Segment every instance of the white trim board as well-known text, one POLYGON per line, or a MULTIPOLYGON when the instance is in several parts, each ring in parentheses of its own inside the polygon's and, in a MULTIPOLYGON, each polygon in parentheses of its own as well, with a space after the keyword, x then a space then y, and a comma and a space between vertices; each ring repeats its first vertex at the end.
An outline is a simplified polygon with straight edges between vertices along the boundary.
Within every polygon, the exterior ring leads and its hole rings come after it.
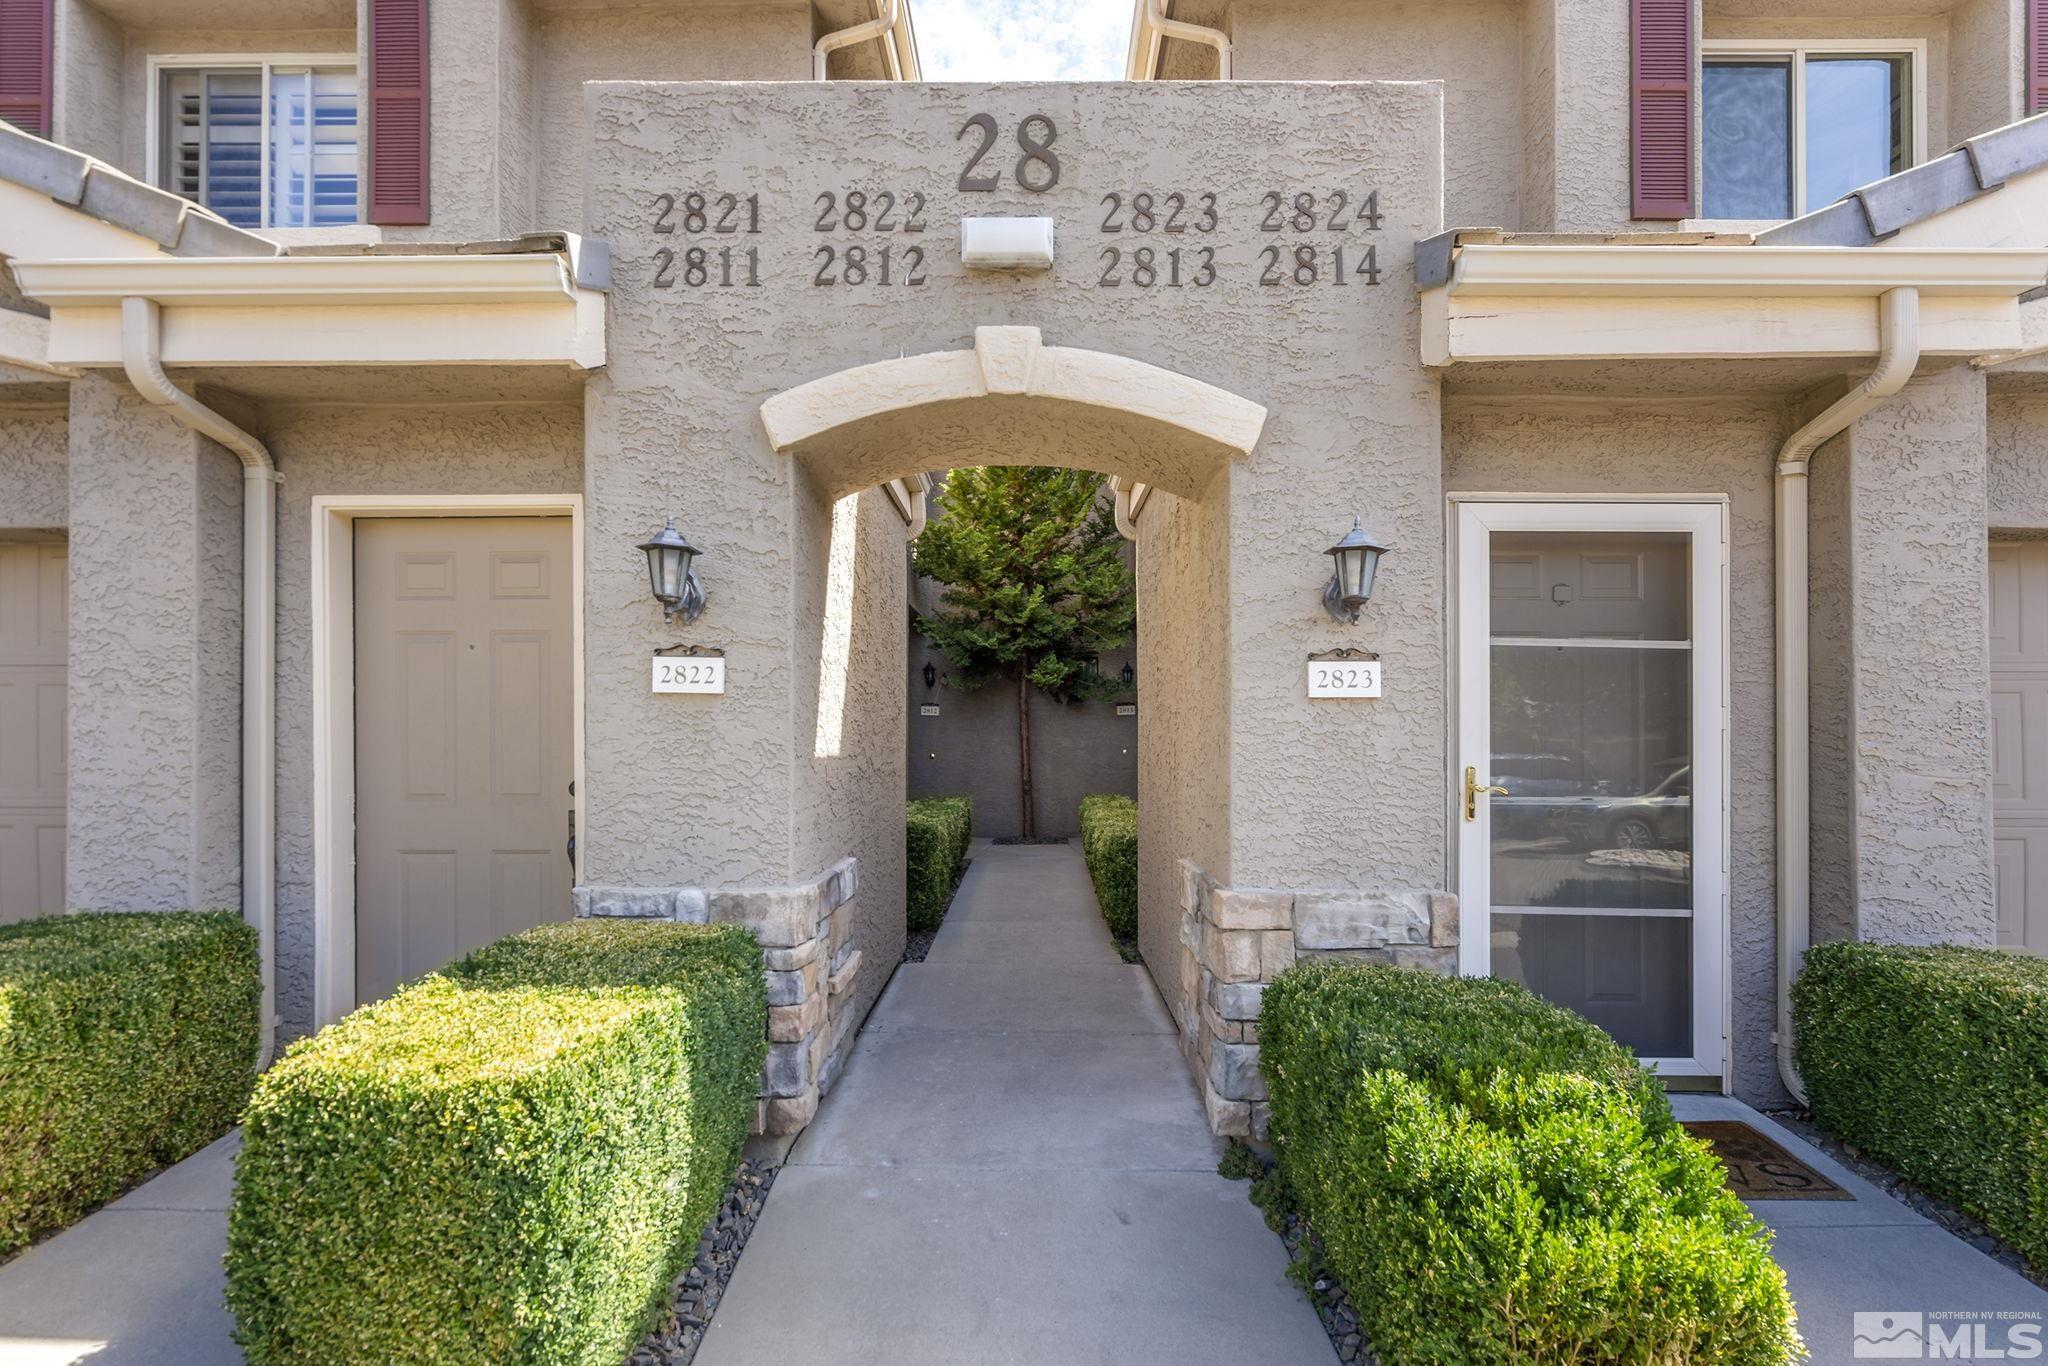
POLYGON ((570 522, 574 813, 579 834, 585 829, 584 518, 582 494, 489 494, 411 495, 316 495, 311 504, 311 604, 313 727, 314 1028, 324 1027, 356 1006, 355 930, 354 611, 353 524, 356 518, 566 516, 570 522))
POLYGON ((1464 975, 1485 975, 1492 969, 1488 903, 1490 806, 1482 801, 1475 821, 1461 819, 1462 771, 1467 763, 1479 768, 1482 782, 1490 781, 1490 657, 1486 595, 1490 581, 1490 534, 1495 531, 1674 531, 1690 533, 1694 653, 1693 780, 1693 1057, 1642 1059, 1664 1075, 1716 1077, 1725 1090, 1729 1082, 1731 998, 1730 877, 1730 651, 1728 647, 1728 501, 1723 495, 1661 497, 1546 495, 1452 495, 1447 505, 1452 705, 1448 719, 1446 788, 1449 880, 1464 905, 1458 969, 1464 975), (1466 610, 1475 593, 1479 607, 1466 610))

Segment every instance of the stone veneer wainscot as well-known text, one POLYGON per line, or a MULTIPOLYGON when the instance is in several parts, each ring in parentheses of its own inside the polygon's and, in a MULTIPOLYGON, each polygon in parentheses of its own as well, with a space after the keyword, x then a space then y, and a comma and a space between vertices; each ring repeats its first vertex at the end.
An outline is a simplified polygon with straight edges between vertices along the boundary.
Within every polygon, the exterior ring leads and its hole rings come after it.
POLYGON ((687 923, 741 924, 753 931, 765 950, 769 1052, 763 1068, 753 1127, 755 1133, 788 1134, 800 1131, 815 1115, 821 1097, 836 1077, 856 1017, 846 1006, 863 957, 853 935, 853 901, 859 886, 859 860, 848 856, 815 880, 791 886, 764 888, 638 888, 587 886, 575 889, 576 916, 675 920, 687 923))
POLYGON ((1265 1140, 1268 1121, 1267 1086, 1259 1067, 1259 1023, 1265 986, 1301 957, 1323 957, 1415 967, 1449 974, 1456 971, 1459 926, 1457 898, 1446 892, 1412 889, 1382 891, 1236 888, 1220 886, 1193 862, 1181 859, 1181 998, 1176 1010, 1182 1050, 1195 1071, 1213 1133, 1265 1140))

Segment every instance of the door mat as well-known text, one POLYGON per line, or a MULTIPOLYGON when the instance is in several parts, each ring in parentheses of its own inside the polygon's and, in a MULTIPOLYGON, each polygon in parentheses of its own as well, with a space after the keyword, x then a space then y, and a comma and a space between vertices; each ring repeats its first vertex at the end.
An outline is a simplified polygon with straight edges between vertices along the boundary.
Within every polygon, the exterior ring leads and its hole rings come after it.
POLYGON ((1738 1120, 1684 1121, 1681 1125, 1692 1135, 1706 1142, 1724 1165, 1730 1190, 1745 1200, 1854 1200, 1853 1194, 1845 1190, 1754 1127, 1738 1120))

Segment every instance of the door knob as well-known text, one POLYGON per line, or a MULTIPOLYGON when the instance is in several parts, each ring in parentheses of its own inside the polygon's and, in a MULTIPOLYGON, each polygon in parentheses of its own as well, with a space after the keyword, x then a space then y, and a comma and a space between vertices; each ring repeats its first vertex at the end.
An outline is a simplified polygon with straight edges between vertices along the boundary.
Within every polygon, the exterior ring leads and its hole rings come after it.
POLYGON ((1479 783, 1475 766, 1467 766, 1464 771, 1463 791, 1464 795, 1464 818, 1467 822, 1476 820, 1478 798, 1482 795, 1508 795, 1507 789, 1499 786, 1483 785, 1479 783))

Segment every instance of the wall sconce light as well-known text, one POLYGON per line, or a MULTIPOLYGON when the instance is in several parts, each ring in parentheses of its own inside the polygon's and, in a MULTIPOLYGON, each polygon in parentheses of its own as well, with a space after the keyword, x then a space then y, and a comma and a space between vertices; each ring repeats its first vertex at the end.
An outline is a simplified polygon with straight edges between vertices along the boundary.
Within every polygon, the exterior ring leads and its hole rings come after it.
POLYGON ((937 680, 937 671, 935 665, 928 660, 924 665, 922 671, 923 680, 928 690, 935 687, 937 680))
POLYGON ((1375 537, 1363 531, 1359 519, 1355 518, 1353 528, 1327 551, 1334 563, 1332 578, 1324 590, 1323 605, 1332 618, 1343 624, 1355 624, 1371 595, 1378 561, 1388 548, 1375 537))
POLYGON ((691 564, 700 551, 679 532, 672 515, 666 518, 664 527, 638 546, 647 557, 652 593, 663 606, 665 621, 672 623, 679 617, 685 623, 695 621, 704 608, 707 597, 691 564))
POLYGON ((1120 678, 1125 689, 1129 690, 1134 686, 1135 678, 1135 671, 1133 663, 1127 661, 1120 671, 1120 678))

